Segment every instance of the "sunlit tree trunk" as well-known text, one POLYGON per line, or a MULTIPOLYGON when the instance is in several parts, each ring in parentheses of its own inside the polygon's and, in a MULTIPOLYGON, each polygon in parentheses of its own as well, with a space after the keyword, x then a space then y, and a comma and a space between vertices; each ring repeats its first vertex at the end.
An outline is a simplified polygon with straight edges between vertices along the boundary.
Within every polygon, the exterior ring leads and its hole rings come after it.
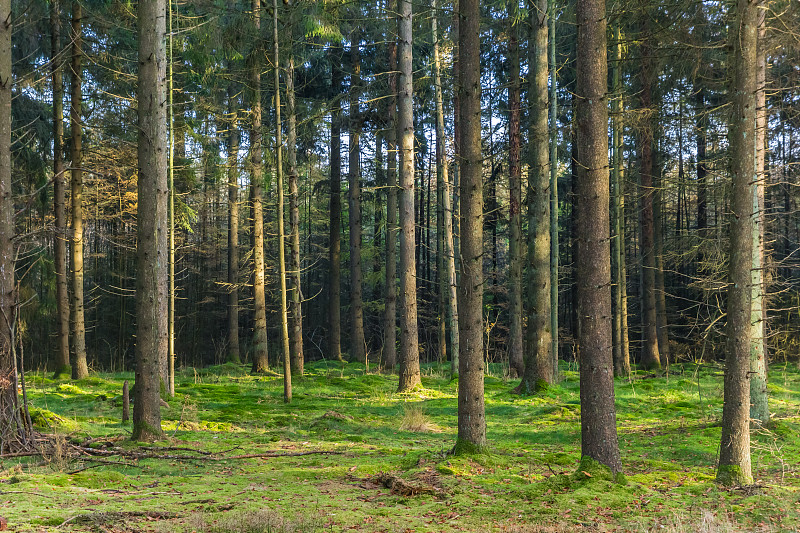
POLYGON ((767 381, 767 351, 765 330, 766 312, 764 304, 765 282, 764 276, 765 258, 764 226, 765 220, 765 185, 766 181, 765 162, 767 145, 766 71, 766 55, 764 39, 766 34, 765 10, 758 10, 758 52, 756 70, 756 85, 757 89, 756 100, 756 182, 754 186, 753 205, 753 230, 752 237, 753 245, 751 279, 752 291, 750 370, 750 419, 763 425, 769 421, 770 416, 768 404, 767 381))
POLYGON ((88 376, 85 335, 84 300, 84 260, 83 256, 84 240, 83 215, 82 129, 82 8, 79 0, 73 0, 72 19, 71 100, 70 118, 71 128, 71 171, 72 237, 71 260, 72 284, 72 306, 71 310, 72 328, 73 359, 71 367, 73 379, 80 379, 88 376))
MULTIPOLYGON (((252 372, 263 372, 268 370, 268 350, 265 291, 265 262, 264 239, 263 197, 262 138, 261 73, 260 51, 257 46, 250 60, 251 129, 250 134, 250 158, 253 231, 254 293, 255 305, 252 372)), ((261 4, 260 0, 253 0, 252 11, 256 32, 260 34, 260 18, 261 4)))
POLYGON ((730 258, 727 312, 727 346, 721 440, 717 481, 725 485, 744 485, 752 483, 749 424, 750 404, 750 364, 752 333, 752 266, 754 225, 753 210, 756 167, 757 45, 759 0, 738 0, 735 9, 735 17, 731 27, 729 64, 732 70, 732 110, 729 127, 730 162, 732 175, 730 231, 730 258))
POLYGON ((241 363, 239 336, 239 235, 239 172, 238 161, 240 145, 240 140, 237 97, 233 86, 228 87, 228 112, 231 117, 227 141, 228 145, 228 166, 227 171, 228 193, 228 277, 229 291, 227 315, 228 319, 228 362, 241 363))
POLYGON ((458 436, 454 451, 458 453, 478 451, 487 445, 484 397, 483 316, 483 197, 481 127, 480 42, 480 13, 478 0, 460 0, 459 59, 460 127, 461 131, 459 152, 461 160, 461 241, 462 273, 459 287, 460 347, 458 401, 458 436))
POLYGON ((56 296, 58 331, 56 366, 55 375, 59 376, 70 372, 69 329, 70 314, 68 292, 68 266, 66 241, 68 237, 66 214, 65 168, 63 157, 64 114, 63 105, 63 81, 62 60, 59 56, 62 50, 60 35, 61 24, 60 17, 60 0, 53 0, 50 7, 51 35, 51 68, 53 99, 53 167, 54 195, 53 199, 55 220, 54 257, 56 280, 56 296))
POLYGON ((139 22, 138 127, 139 131, 138 144, 139 173, 138 178, 137 245, 136 304, 137 323, 133 427, 132 440, 157 440, 162 437, 160 406, 160 388, 163 377, 162 369, 167 353, 167 266, 163 260, 167 255, 167 204, 168 196, 167 167, 166 62, 165 36, 166 30, 166 6, 164 0, 140 0, 136 14, 139 22))
MULTIPOLYGON (((341 126, 341 112, 337 103, 331 112, 330 151, 330 176, 329 251, 328 306, 328 358, 336 360, 342 360, 341 349, 341 313, 340 300, 341 278, 341 138, 340 130, 341 126)), ((340 55, 332 47, 330 55, 332 74, 332 87, 335 92, 339 92, 341 82, 339 65, 340 55)))
POLYGON ((540 383, 552 383, 554 376, 550 313, 550 193, 548 107, 548 45, 547 0, 536 0, 529 8, 531 34, 529 42, 530 88, 528 92, 530 115, 528 186, 527 190, 528 234, 526 284, 527 326, 525 348, 525 370, 520 387, 521 392, 528 394, 536 391, 540 383))
POLYGON ((581 454, 605 465, 615 473, 622 471, 617 437, 611 342, 611 286, 609 230, 608 128, 605 0, 579 0, 577 6, 577 30, 576 113, 577 137, 576 230, 577 250, 575 259, 579 318, 581 426, 581 454))
POLYGON ((400 318, 399 391, 411 390, 421 384, 419 361, 419 341, 418 337, 415 250, 414 172, 413 80, 412 67, 412 5, 410 0, 399 0, 398 28, 399 32, 399 51, 398 118, 397 128, 399 149, 400 227, 400 297, 401 301, 400 318))
POLYGON ((278 253, 280 298, 281 342, 284 376, 284 403, 290 403, 292 398, 291 361, 289 337, 287 284, 286 280, 285 239, 284 197, 283 158, 280 86, 280 73, 279 68, 280 62, 278 24, 278 0, 273 0, 273 43, 274 49, 273 64, 275 99, 275 140, 277 191, 278 253))

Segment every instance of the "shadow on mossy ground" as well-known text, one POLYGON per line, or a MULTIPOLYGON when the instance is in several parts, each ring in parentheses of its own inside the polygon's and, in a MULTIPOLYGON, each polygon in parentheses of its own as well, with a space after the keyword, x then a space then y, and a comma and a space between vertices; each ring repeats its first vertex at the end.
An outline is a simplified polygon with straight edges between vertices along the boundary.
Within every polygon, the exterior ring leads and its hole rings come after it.
MULTIPOLYGON (((176 395, 161 412, 168 439, 156 446, 185 448, 218 455, 193 460, 103 457, 121 464, 94 463, 88 456, 3 459, 0 486, 5 516, 15 531, 104 531, 488 531, 695 531, 711 522, 721 531, 785 531, 800 526, 798 507, 800 448, 800 376, 792 367, 772 367, 771 405, 776 418, 772 426, 752 432, 755 486, 727 491, 714 484, 714 466, 720 436, 721 392, 720 367, 674 367, 670 376, 616 381, 619 436, 625 479, 617 479, 580 461, 580 411, 577 372, 566 370, 564 381, 533 397, 511 394, 516 383, 499 379, 500 369, 486 379, 488 450, 476 455, 450 455, 456 440, 457 390, 444 371, 424 366, 423 388, 410 394, 396 394, 396 376, 366 373, 362 364, 310 363, 305 376, 294 379, 294 402, 283 404, 281 375, 252 376, 245 366, 226 365, 203 370, 185 369, 176 377, 176 395), (283 457, 230 459, 225 457, 279 452, 292 454, 330 449, 339 455, 295 455, 283 457), (424 417, 430 424, 403 424, 409 413, 424 417), (431 428, 427 431, 410 431, 407 427, 431 428)), ((65 443, 93 441, 98 448, 136 450, 138 445, 113 438, 129 436, 130 426, 120 422, 122 381, 133 381, 133 373, 99 374, 77 382, 29 373, 28 383, 34 421, 44 431, 63 435, 65 443)))

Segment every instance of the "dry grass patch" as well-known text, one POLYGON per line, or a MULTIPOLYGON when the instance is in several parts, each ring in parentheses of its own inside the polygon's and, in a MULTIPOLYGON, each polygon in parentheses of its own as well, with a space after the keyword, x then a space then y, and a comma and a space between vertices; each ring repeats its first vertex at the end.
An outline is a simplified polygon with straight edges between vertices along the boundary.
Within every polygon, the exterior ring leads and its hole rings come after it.
POLYGON ((432 423, 425 413, 423 406, 417 403, 406 403, 403 407, 403 415, 400 426, 401 430, 416 432, 420 432, 437 433, 441 432, 441 428, 432 423))

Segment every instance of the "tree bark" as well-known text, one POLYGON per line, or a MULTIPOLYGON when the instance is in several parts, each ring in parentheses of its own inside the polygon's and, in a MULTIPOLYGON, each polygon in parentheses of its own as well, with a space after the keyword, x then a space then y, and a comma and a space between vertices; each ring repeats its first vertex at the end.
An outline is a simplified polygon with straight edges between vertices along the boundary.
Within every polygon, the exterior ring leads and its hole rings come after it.
POLYGON ((239 229, 239 172, 238 161, 240 145, 240 138, 238 116, 238 103, 234 88, 231 84, 228 89, 228 111, 231 118, 228 136, 228 166, 227 171, 228 193, 228 266, 227 270, 229 289, 227 314, 228 318, 228 361, 234 363, 241 363, 239 336, 239 229))
POLYGON ((301 277, 300 222, 299 193, 297 163, 297 144, 294 78, 294 59, 293 52, 290 46, 288 52, 286 74, 286 89, 287 101, 286 108, 288 117, 287 132, 287 155, 290 202, 290 223, 291 245, 290 277, 292 284, 290 309, 291 325, 291 372, 302 377, 304 370, 303 328, 301 277))
POLYGON ((280 87, 280 74, 279 67, 280 63, 278 21, 278 0, 273 0, 273 63, 275 99, 275 140, 277 191, 278 252, 279 272, 281 335, 281 342, 284 376, 284 403, 290 403, 292 398, 291 363, 288 318, 288 299, 286 278, 285 241, 284 192, 281 108, 280 87))
POLYGON ((730 258, 727 312, 727 330, 728 340, 724 381, 722 431, 717 481, 725 485, 744 485, 752 483, 749 424, 750 400, 750 356, 752 337, 752 297, 753 211, 754 186, 757 180, 755 155, 757 150, 756 142, 757 42, 759 0, 737 0, 730 39, 732 54, 729 63, 732 69, 732 111, 729 127, 729 139, 732 176, 730 234, 730 258))
POLYGON ((460 0, 459 57, 460 142, 459 153, 461 161, 461 243, 462 270, 458 306, 460 314, 459 328, 461 352, 459 362, 458 420, 458 435, 454 453, 479 451, 487 446, 484 400, 483 314, 483 195, 481 133, 480 34, 480 13, 478 0, 460 0))
POLYGON ((612 108, 613 112, 612 129, 613 146, 612 179, 612 225, 614 234, 611 242, 612 248, 612 294, 614 301, 613 340, 614 375, 626 377, 630 375, 630 359, 627 328, 627 287, 625 261, 623 167, 623 113, 624 107, 621 74, 622 46, 619 22, 615 27, 615 60, 613 74, 613 97, 612 108))
POLYGON ((552 336, 550 316, 550 195, 548 109, 548 45, 547 0, 536 0, 529 8, 531 33, 529 56, 531 88, 528 92, 530 104, 529 171, 527 195, 528 219, 528 234, 526 296, 528 322, 525 349, 525 372, 519 389, 526 394, 534 393, 543 383, 552 383, 554 375, 552 348, 552 336))
POLYGON ((551 247, 550 260, 550 290, 551 350, 553 361, 553 382, 557 381, 559 377, 558 361, 559 357, 559 257, 559 226, 558 219, 559 215, 558 182, 557 161, 558 163, 557 98, 556 38, 555 27, 556 9, 555 0, 549 0, 548 10, 550 81, 549 97, 550 111, 549 136, 550 150, 550 243, 551 247))
POLYGON ((521 137, 520 114, 521 95, 519 37, 519 7, 515 2, 507 14, 509 37, 509 59, 510 81, 508 97, 510 114, 508 131, 509 145, 509 250, 510 257, 509 274, 510 291, 509 298, 509 310, 510 323, 509 340, 509 363, 512 374, 516 377, 524 375, 525 366, 523 355, 523 294, 522 273, 524 257, 524 249, 522 233, 522 214, 521 137))
MULTIPOLYGON (((386 256, 385 279, 385 306, 383 320, 383 351, 384 365, 387 370, 391 370, 395 368, 397 361, 397 315, 396 311, 397 299, 397 276, 396 249, 398 228, 397 223, 398 212, 397 163, 398 158, 397 141, 397 47, 395 41, 390 41, 388 46, 389 64, 389 96, 387 106, 388 123, 386 132, 387 152, 387 203, 385 251, 386 256)), ((390 10, 395 10, 396 0, 390 0, 390 10)))
POLYGON ((167 151, 166 80, 165 20, 166 6, 164 0, 141 0, 138 6, 139 39, 138 109, 139 125, 138 152, 139 167, 138 186, 136 306, 137 319, 136 362, 132 440, 145 441, 162 438, 160 406, 160 391, 163 362, 167 354, 167 271, 163 258, 167 256, 167 151))
POLYGON ((363 319, 363 281, 361 252, 362 236, 361 191, 360 182, 361 174, 360 151, 361 121, 359 105, 360 77, 360 57, 359 48, 360 34, 356 30, 351 38, 350 55, 352 69, 349 108, 349 159, 348 180, 349 184, 348 199, 350 232, 349 236, 350 250, 349 258, 351 279, 350 296, 350 322, 351 326, 350 347, 350 360, 367 364, 367 359, 363 319))
POLYGON ((400 162, 399 166, 400 252, 400 291, 401 305, 400 316, 399 391, 407 391, 421 385, 417 313, 416 275, 415 254, 414 162, 413 85, 412 62, 412 5, 410 0, 399 0, 398 28, 399 32, 399 68, 397 133, 399 140, 400 162))
POLYGON ((644 115, 639 141, 640 150, 641 210, 642 298, 642 349, 639 363, 646 369, 659 369, 661 365, 658 342, 655 276, 656 264, 654 236, 654 224, 653 201, 654 190, 653 177, 653 115, 652 86, 655 74, 653 51, 647 14, 645 14, 645 21, 641 28, 645 39, 642 45, 641 90, 641 109, 644 115))
POLYGON ((765 330, 766 320, 766 309, 764 305, 765 281, 763 273, 765 265, 765 185, 766 181, 765 160, 767 147, 766 70, 766 55, 764 39, 766 35, 765 10, 758 10, 758 51, 756 70, 756 166, 756 181, 754 187, 753 206, 753 229, 752 238, 753 246, 751 276, 752 293, 750 367, 750 419, 762 425, 768 423, 770 416, 768 404, 767 379, 767 351, 765 330))
MULTIPOLYGON (((257 46, 250 59, 251 128, 250 137, 251 192, 252 196, 254 282, 254 303, 255 307, 252 372, 257 373, 267 371, 269 367, 265 291, 265 262, 264 239, 262 146, 261 66, 259 50, 257 46)), ((260 34, 261 23, 260 18, 261 0, 253 0, 252 5, 253 22, 256 32, 260 34)))
POLYGON ((61 376, 70 372, 69 332, 70 322, 70 313, 68 293, 68 266, 66 242, 68 235, 65 204, 66 203, 64 154, 63 137, 64 133, 63 86, 62 60, 60 56, 62 49, 60 34, 61 27, 60 14, 60 0, 53 0, 50 7, 51 33, 51 67, 53 98, 53 163, 55 236, 54 241, 54 257, 56 277, 56 301, 57 307, 58 337, 55 376, 61 376))
POLYGON ((577 61, 576 106, 578 179, 576 184, 577 204, 576 236, 577 242, 576 266, 579 326, 578 337, 580 348, 580 378, 582 455, 608 466, 614 474, 621 471, 621 465, 616 428, 611 337, 611 319, 609 219, 607 71, 605 0, 582 0, 577 3, 577 61))
POLYGON ((438 230, 442 232, 441 243, 440 284, 441 300, 444 305, 446 332, 449 332, 449 338, 451 361, 458 361, 459 345, 459 336, 457 291, 453 234, 452 186, 450 181, 446 154, 444 113, 441 74, 441 64, 438 31, 438 23, 436 17, 438 1, 434 1, 433 31, 434 43, 434 80, 436 91, 436 138, 437 168, 441 191, 440 196, 442 224, 438 230))
POLYGON ((84 297, 84 261, 83 257, 84 239, 83 216, 82 125, 82 11, 80 0, 73 0, 72 19, 71 99, 70 119, 71 125, 71 177, 72 231, 71 265, 72 279, 72 307, 71 311, 73 344, 72 379, 80 379, 88 376, 85 336, 84 297))
MULTIPOLYGON (((340 132, 341 124, 341 115, 340 106, 336 103, 331 113, 330 154, 330 176, 329 273, 328 288, 329 292, 328 307, 329 330, 328 335, 328 355, 330 359, 342 361, 341 348, 341 312, 340 301, 341 279, 341 140, 340 132)), ((339 63, 340 57, 333 47, 330 51, 332 77, 332 88, 335 93, 339 91, 341 83, 339 63)))
POLYGON ((654 271, 655 277, 655 297, 657 321, 657 336, 660 361, 664 367, 668 366, 670 358, 669 339, 669 331, 666 307, 666 295, 663 250, 663 235, 662 220, 663 198, 663 185, 660 170, 660 165, 655 157, 653 170, 654 180, 653 208, 654 224, 654 247, 655 267, 654 271))

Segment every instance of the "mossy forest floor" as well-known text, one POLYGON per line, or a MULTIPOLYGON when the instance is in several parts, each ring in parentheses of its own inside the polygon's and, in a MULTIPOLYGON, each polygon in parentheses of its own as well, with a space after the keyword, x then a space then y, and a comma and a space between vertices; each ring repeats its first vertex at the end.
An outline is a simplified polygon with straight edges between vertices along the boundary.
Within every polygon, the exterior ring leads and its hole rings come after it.
POLYGON ((774 364, 770 370, 770 406, 774 419, 769 428, 752 431, 753 486, 726 489, 713 482, 720 435, 722 368, 716 365, 674 365, 660 376, 642 373, 616 381, 618 430, 626 483, 614 483, 603 472, 580 469, 580 433, 578 377, 575 367, 562 366, 563 381, 538 395, 524 398, 510 393, 517 382, 486 376, 486 413, 490 454, 459 458, 448 454, 456 439, 457 386, 434 367, 424 367, 423 388, 410 394, 396 394, 397 376, 364 372, 363 365, 320 362, 307 365, 307 375, 294 381, 294 402, 283 404, 281 376, 252 376, 243 367, 226 365, 201 371, 186 369, 177 376, 176 394, 161 411, 167 439, 151 445, 129 442, 130 425, 120 423, 122 382, 133 374, 99 374, 77 382, 27 374, 33 420, 41 432, 59 435, 56 448, 43 457, 1 459, 0 510, 12 531, 170 531, 227 532, 364 531, 409 532, 472 531, 554 532, 595 531, 794 531, 800 529, 800 375, 792 364, 774 364), (73 444, 99 451, 75 459, 73 444), (246 458, 242 455, 271 453, 296 455, 246 458), (295 454, 329 450, 338 454, 295 454), (128 455, 101 454, 118 449, 128 455))

